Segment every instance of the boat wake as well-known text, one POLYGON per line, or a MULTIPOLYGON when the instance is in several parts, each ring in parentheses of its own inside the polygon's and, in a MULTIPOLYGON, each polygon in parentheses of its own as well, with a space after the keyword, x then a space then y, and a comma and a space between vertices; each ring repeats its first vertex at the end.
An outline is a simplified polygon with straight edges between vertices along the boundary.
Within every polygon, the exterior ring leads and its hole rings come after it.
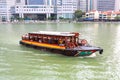
POLYGON ((23 53, 23 52, 28 53, 32 53, 32 51, 28 51, 18 50, 10 50, 10 51, 23 53))
POLYGON ((15 52, 24 53, 22 52, 28 53, 32 53, 32 51, 28 51, 20 50, 12 50, 4 47, 0 47, 0 51, 6 51, 15 52))
POLYGON ((0 50, 6 50, 8 49, 4 47, 0 47, 0 50))
POLYGON ((94 53, 88 56, 85 57, 93 58, 96 57, 96 54, 94 53))

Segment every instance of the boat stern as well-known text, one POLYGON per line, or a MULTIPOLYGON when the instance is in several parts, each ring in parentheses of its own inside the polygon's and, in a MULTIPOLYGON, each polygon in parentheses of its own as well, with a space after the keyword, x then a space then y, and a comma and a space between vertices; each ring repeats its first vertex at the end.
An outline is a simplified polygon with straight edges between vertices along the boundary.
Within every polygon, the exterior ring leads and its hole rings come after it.
POLYGON ((103 49, 101 48, 99 48, 98 52, 99 50, 99 54, 103 54, 103 49))

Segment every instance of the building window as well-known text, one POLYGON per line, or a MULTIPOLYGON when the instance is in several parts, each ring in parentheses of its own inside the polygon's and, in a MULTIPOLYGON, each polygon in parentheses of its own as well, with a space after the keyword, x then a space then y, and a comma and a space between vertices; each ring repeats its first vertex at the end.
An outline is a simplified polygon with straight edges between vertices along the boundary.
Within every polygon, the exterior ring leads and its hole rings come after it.
POLYGON ((21 0, 16 0, 16 3, 21 3, 21 0))

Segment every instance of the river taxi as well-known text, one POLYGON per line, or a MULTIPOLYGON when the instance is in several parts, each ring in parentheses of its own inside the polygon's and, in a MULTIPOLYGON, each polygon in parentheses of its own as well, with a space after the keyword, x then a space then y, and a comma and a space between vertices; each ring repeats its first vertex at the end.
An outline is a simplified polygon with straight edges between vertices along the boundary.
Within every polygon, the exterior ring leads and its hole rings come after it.
POLYGON ((99 47, 92 46, 89 44, 88 44, 87 40, 83 39, 81 39, 79 38, 80 34, 77 32, 61 32, 45 31, 40 31, 38 32, 31 32, 24 35, 22 35, 22 39, 20 40, 20 44, 27 46, 41 49, 53 52, 56 52, 64 55, 71 56, 88 56, 96 52, 99 52, 101 54, 103 53, 103 49, 99 47))

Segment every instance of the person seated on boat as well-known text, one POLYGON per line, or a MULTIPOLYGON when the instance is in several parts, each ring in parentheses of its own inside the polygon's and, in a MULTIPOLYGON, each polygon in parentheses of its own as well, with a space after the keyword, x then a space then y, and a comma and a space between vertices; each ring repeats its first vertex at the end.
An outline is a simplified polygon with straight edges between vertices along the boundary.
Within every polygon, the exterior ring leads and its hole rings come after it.
POLYGON ((33 41, 33 36, 30 36, 30 41, 33 41))
POLYGON ((41 44, 42 40, 40 38, 38 42, 40 42, 41 44))
POLYGON ((38 42, 42 43, 40 42, 42 42, 42 37, 40 35, 38 38, 38 42))
POLYGON ((78 44, 74 38, 72 38, 72 41, 71 41, 75 48, 76 47, 78 46, 78 44))
POLYGON ((48 37, 48 43, 51 44, 52 42, 52 38, 50 37, 48 37))
POLYGON ((66 48, 72 49, 76 47, 74 42, 72 42, 72 40, 68 42, 66 46, 68 47, 66 48))
POLYGON ((71 41, 71 48, 75 48, 76 45, 75 45, 74 41, 71 41))
POLYGON ((25 40, 25 35, 23 35, 22 38, 22 40, 25 40))
POLYGON ((38 37, 36 36, 35 35, 34 40, 38 42, 38 37))
POLYGON ((22 36, 22 40, 29 40, 29 38, 28 34, 26 34, 22 36))
POLYGON ((83 39, 81 41, 81 46, 87 46, 88 44, 87 40, 83 39))
POLYGON ((63 41, 63 39, 61 37, 58 42, 59 46, 64 46, 63 41))
POLYGON ((70 46, 70 38, 66 37, 65 38, 65 47, 69 49, 70 48, 69 44, 70 46))
POLYGON ((42 39, 43 43, 48 43, 48 40, 46 36, 42 38, 44 39, 43 40, 42 39))

